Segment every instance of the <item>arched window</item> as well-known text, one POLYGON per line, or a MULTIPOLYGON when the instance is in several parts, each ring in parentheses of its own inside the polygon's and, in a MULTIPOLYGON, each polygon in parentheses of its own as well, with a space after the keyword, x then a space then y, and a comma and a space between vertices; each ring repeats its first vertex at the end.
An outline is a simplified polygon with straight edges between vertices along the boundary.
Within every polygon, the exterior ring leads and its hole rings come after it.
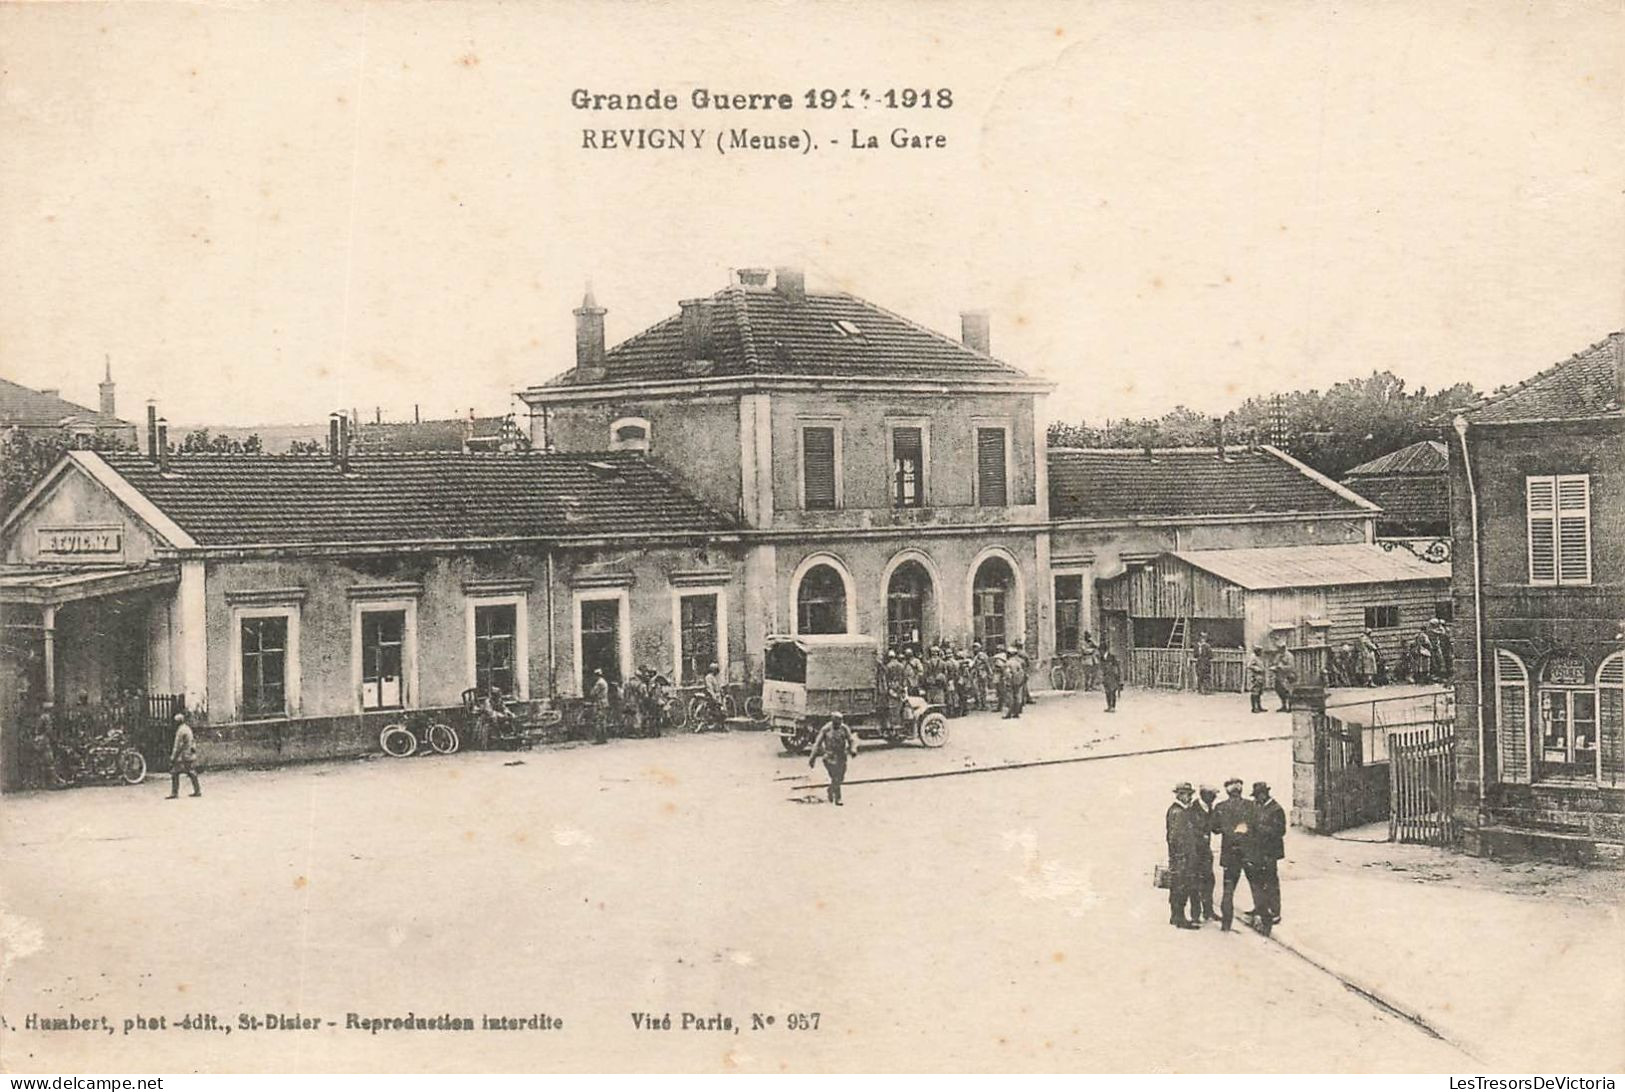
POLYGON ((797 633, 810 635, 829 634, 843 634, 847 632, 847 610, 845 584, 839 572, 828 564, 817 564, 803 575, 797 591, 797 633))
POLYGON ((886 596, 886 634, 888 646, 894 648, 926 642, 932 638, 930 618, 933 613, 933 591, 930 573, 919 561, 907 560, 900 563, 893 571, 888 581, 886 596))
POLYGON ((983 644, 984 648, 994 648, 1005 645, 1013 635, 1008 632, 1008 617, 1011 610, 1015 578, 1009 564, 1000 557, 989 557, 977 568, 973 583, 973 639, 983 644))
POLYGON ((647 451, 650 446, 651 430, 648 420, 640 417, 625 417, 613 422, 610 429, 610 449, 647 451))

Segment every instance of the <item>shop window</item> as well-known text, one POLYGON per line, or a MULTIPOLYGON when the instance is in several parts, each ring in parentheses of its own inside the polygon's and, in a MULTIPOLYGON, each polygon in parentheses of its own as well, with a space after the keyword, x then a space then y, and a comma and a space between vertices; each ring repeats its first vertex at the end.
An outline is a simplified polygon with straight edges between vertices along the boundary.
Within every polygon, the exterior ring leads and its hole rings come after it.
POLYGON ((810 635, 847 633, 847 614, 845 586, 841 576, 831 565, 814 565, 803 576, 797 590, 797 633, 810 635))
POLYGON ((1579 657, 1559 655, 1548 659, 1542 671, 1537 701, 1539 778, 1593 778, 1599 773, 1598 694, 1591 686, 1586 662, 1579 657))
POLYGON ((475 605, 474 611, 475 631, 475 686, 482 694, 494 690, 506 696, 518 694, 516 671, 517 655, 517 607, 513 604, 475 605))
POLYGON ((1364 627, 1372 630, 1396 628, 1400 626, 1400 614, 1398 605, 1394 604, 1367 606, 1364 611, 1364 627))
POLYGON ((242 689, 242 715, 248 719, 287 715, 287 692, 288 621, 287 616, 243 617, 240 622, 242 689))

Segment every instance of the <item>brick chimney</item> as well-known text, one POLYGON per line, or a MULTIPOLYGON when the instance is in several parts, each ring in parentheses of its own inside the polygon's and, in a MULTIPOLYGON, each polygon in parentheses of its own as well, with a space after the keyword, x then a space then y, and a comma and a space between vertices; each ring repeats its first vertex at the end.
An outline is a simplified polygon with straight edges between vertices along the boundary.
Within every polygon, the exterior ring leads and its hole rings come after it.
POLYGON ((747 267, 736 270, 740 286, 748 288, 760 288, 766 285, 770 273, 769 269, 758 267, 747 267))
POLYGON ((158 464, 157 432, 158 414, 155 400, 148 398, 147 403, 147 452, 149 463, 158 464))
POLYGON ((990 321, 988 312, 977 310, 962 312, 962 342, 967 348, 984 355, 990 355, 990 321))
POLYGON ((157 463, 161 473, 167 474, 169 470, 169 448, 167 419, 159 417, 156 424, 157 438, 157 463))
POLYGON ((576 361, 577 381, 584 383, 595 383, 604 381, 606 377, 605 356, 605 329, 604 318, 606 310, 598 306, 589 283, 580 307, 574 310, 576 333, 576 361))
POLYGON ((115 385, 111 375, 110 353, 106 357, 104 381, 99 384, 100 403, 99 408, 103 415, 111 417, 116 416, 115 401, 115 385))
POLYGON ((806 297, 804 272, 798 267, 778 267, 775 272, 775 291, 792 304, 804 303, 806 297))
POLYGON ((684 360, 691 363, 711 360, 712 352, 712 305, 709 299, 680 300, 684 360))

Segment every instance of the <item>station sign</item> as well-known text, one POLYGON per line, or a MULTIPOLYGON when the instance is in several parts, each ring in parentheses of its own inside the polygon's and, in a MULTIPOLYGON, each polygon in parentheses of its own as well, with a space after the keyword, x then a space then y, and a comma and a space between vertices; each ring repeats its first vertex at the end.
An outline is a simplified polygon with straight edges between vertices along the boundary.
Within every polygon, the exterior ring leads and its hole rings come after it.
POLYGON ((79 525, 68 527, 42 527, 37 530, 37 552, 42 559, 86 559, 101 560, 122 557, 124 527, 116 525, 79 525))

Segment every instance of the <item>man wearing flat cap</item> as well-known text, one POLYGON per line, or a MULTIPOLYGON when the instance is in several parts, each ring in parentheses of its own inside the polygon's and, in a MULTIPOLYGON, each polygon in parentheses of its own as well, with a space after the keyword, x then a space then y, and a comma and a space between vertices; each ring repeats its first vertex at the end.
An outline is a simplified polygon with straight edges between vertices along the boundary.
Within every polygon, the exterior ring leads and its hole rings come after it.
MULTIPOLYGON (((1226 798, 1214 807, 1215 830, 1221 835, 1219 862, 1223 877, 1221 904, 1221 927, 1223 931, 1231 931, 1234 914, 1234 892, 1245 870, 1252 887, 1252 872, 1247 868, 1246 847, 1255 825, 1256 807, 1243 796, 1244 782, 1239 778, 1229 778, 1224 783, 1226 798)), ((1255 888, 1254 901, 1259 899, 1255 888)))
POLYGON ((1175 802, 1169 806, 1166 815, 1166 837, 1168 853, 1170 924, 1183 929, 1199 929, 1199 922, 1187 920, 1185 908, 1191 897, 1198 850, 1197 837, 1194 822, 1202 818, 1193 808, 1194 789, 1189 782, 1180 782, 1174 788, 1175 802))
POLYGON ((1214 810, 1217 790, 1205 784, 1200 787, 1197 798, 1188 811, 1195 848, 1189 893, 1189 918, 1193 921, 1219 921, 1219 915, 1215 913, 1213 897, 1215 885, 1214 859, 1211 836, 1217 829, 1217 818, 1214 810))
POLYGON ((1255 811, 1253 829, 1246 848, 1247 868, 1250 886, 1254 894, 1256 918, 1260 931, 1268 935, 1272 926, 1281 920, 1278 862, 1284 855, 1284 838, 1288 820, 1281 805, 1271 797, 1270 788, 1266 782, 1254 782, 1252 793, 1255 811))

